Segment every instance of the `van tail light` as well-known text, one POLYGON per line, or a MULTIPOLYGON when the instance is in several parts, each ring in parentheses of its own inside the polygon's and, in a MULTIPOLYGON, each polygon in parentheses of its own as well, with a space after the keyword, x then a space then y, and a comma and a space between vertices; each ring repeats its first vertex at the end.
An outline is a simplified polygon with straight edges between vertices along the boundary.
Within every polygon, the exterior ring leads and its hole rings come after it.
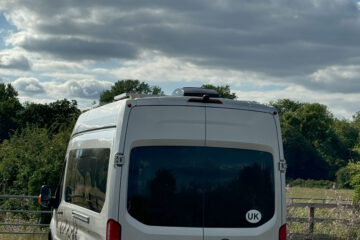
POLYGON ((286 231, 286 224, 284 224, 284 225, 280 227, 279 232, 279 240, 286 240, 286 234, 287 236, 286 231))
POLYGON ((121 225, 119 223, 112 219, 110 219, 109 221, 108 219, 107 225, 106 236, 106 240, 121 240, 121 225))

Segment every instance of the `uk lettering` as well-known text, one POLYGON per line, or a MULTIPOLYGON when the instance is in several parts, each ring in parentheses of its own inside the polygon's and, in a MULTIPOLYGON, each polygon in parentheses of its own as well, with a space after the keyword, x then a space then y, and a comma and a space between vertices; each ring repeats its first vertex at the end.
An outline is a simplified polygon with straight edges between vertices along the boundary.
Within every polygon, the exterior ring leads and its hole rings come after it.
POLYGON ((259 215, 259 213, 255 213, 251 212, 253 213, 248 213, 247 219, 248 218, 249 220, 253 220, 256 221, 260 220, 259 215))

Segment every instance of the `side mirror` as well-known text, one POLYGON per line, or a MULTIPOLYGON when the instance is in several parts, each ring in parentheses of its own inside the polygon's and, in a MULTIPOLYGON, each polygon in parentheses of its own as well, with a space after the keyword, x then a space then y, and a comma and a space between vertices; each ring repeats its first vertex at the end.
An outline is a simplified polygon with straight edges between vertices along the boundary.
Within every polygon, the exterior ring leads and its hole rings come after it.
POLYGON ((38 198, 38 203, 42 206, 47 208, 51 207, 51 190, 47 185, 43 185, 41 188, 41 190, 40 194, 38 198))

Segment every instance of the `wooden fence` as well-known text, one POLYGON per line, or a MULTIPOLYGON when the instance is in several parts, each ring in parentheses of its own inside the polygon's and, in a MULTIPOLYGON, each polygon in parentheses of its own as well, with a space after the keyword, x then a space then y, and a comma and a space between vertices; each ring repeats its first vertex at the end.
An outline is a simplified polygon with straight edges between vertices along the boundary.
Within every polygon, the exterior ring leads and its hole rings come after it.
POLYGON ((326 240, 339 239, 334 236, 325 234, 318 234, 314 233, 314 228, 316 223, 328 223, 330 224, 334 222, 341 224, 346 224, 350 222, 350 219, 326 218, 316 218, 315 213, 316 209, 333 209, 340 208, 344 210, 359 209, 359 206, 354 205, 348 200, 339 202, 339 199, 308 198, 295 198, 289 197, 287 200, 287 208, 308 208, 309 212, 308 217, 304 218, 298 217, 287 217, 287 222, 290 223, 294 222, 307 223, 306 232, 302 233, 290 233, 288 237, 292 240, 305 240, 309 239, 316 240, 326 240))

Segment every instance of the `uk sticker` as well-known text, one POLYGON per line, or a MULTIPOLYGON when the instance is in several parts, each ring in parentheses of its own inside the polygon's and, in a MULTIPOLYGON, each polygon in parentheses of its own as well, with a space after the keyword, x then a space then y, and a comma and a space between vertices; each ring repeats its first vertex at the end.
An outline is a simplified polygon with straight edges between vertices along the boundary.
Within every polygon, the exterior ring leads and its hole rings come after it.
POLYGON ((259 222, 260 221, 262 217, 261 213, 257 210, 253 209, 254 210, 249 210, 246 214, 246 220, 250 223, 254 224, 259 222))

